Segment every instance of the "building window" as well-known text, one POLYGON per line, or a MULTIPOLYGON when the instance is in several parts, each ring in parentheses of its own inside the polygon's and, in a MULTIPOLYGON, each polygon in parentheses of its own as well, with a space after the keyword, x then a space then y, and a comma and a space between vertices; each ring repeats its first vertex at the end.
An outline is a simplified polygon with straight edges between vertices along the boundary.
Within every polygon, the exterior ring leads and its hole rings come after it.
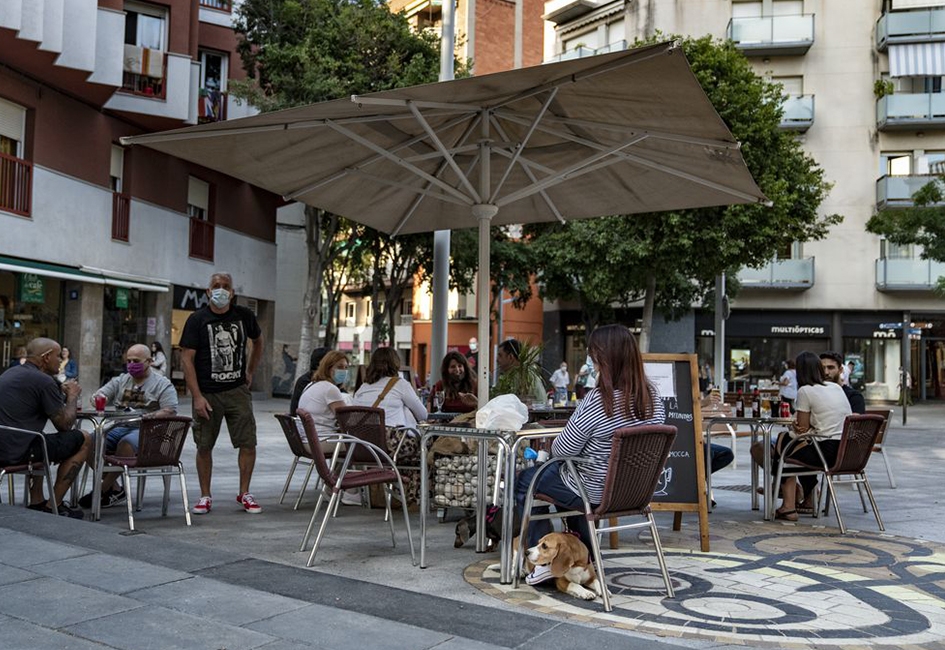
POLYGON ((904 152, 882 152, 880 155, 880 175, 889 176, 907 176, 912 174, 912 154, 904 152))
POLYGON ((0 209, 22 216, 30 216, 31 202, 32 163, 23 159, 26 122, 26 108, 0 99, 0 209))
POLYGON ((220 121, 226 119, 226 99, 228 64, 228 56, 223 53, 206 50, 201 50, 199 54, 200 64, 200 89, 198 95, 198 122, 203 123, 220 121))
POLYGON ((227 12, 231 12, 232 6, 232 0, 199 0, 199 6, 207 8, 227 12))
POLYGON ((122 91, 149 97, 163 98, 165 91, 167 12, 163 7, 128 1, 125 5, 125 29, 122 91))
POLYGON ((111 150, 110 175, 110 183, 113 194, 113 202, 111 236, 113 240, 129 242, 130 217, 130 196, 122 192, 123 180, 124 148, 113 144, 111 150))
POLYGON ((214 255, 214 227, 211 209, 211 188, 209 184, 197 178, 189 177, 187 209, 190 223, 190 232, 189 253, 191 257, 208 261, 213 261, 214 255))
POLYGON ((354 301, 350 301, 345 304, 345 325, 349 327, 355 326, 356 322, 356 318, 357 306, 354 301))

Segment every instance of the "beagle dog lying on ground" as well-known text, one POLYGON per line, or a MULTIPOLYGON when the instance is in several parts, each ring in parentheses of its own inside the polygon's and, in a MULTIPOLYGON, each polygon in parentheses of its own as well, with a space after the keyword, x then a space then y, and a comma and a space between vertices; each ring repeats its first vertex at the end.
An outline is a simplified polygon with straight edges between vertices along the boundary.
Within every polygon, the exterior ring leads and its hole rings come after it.
POLYGON ((601 585, 593 565, 589 560, 589 553, 587 547, 576 534, 556 532, 552 532, 541 538, 536 545, 526 550, 525 570, 531 572, 534 566, 549 566, 558 591, 585 600, 592 600, 602 595, 601 585))

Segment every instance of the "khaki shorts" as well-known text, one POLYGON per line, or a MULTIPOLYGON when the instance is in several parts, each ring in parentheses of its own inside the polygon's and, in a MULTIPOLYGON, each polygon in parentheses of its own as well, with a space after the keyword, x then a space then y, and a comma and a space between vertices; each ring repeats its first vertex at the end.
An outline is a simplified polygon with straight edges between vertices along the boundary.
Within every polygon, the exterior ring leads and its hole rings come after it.
POLYGON ((204 419, 194 414, 193 431, 193 438, 199 450, 210 450, 215 446, 222 424, 225 418, 233 448, 255 448, 257 443, 256 423, 252 407, 251 391, 245 385, 226 391, 204 395, 212 410, 210 419, 204 419))

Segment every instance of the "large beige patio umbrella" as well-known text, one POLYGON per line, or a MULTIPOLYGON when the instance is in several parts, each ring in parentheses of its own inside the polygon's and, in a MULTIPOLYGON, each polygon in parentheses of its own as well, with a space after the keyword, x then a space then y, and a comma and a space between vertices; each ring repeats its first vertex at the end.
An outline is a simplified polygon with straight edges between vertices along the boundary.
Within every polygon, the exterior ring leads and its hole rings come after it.
MULTIPOLYGON (((123 139, 125 143, 145 145, 392 234, 479 227, 479 342, 489 351, 490 226, 671 210, 740 203, 767 202, 747 170, 736 143, 693 75, 681 49, 672 42, 622 52, 494 74, 358 96, 236 120, 123 139)), ((479 403, 488 400, 488 363, 479 364, 479 403)), ((600 261, 607 264, 607 251, 600 251, 600 261)))

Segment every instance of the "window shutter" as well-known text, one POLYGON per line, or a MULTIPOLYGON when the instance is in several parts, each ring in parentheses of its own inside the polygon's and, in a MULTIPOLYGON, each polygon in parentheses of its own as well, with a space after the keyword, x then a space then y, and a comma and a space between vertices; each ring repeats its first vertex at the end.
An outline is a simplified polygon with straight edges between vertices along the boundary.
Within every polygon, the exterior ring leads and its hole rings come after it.
POLYGON ((188 203, 205 211, 205 213, 209 213, 209 184, 193 177, 189 177, 188 198, 188 203))
POLYGON ((25 108, 7 101, 0 99, 0 135, 14 140, 22 144, 25 138, 25 120, 26 112, 25 108))
POLYGON ((124 149, 119 146, 113 145, 111 149, 110 176, 117 179, 123 179, 123 167, 124 149))

